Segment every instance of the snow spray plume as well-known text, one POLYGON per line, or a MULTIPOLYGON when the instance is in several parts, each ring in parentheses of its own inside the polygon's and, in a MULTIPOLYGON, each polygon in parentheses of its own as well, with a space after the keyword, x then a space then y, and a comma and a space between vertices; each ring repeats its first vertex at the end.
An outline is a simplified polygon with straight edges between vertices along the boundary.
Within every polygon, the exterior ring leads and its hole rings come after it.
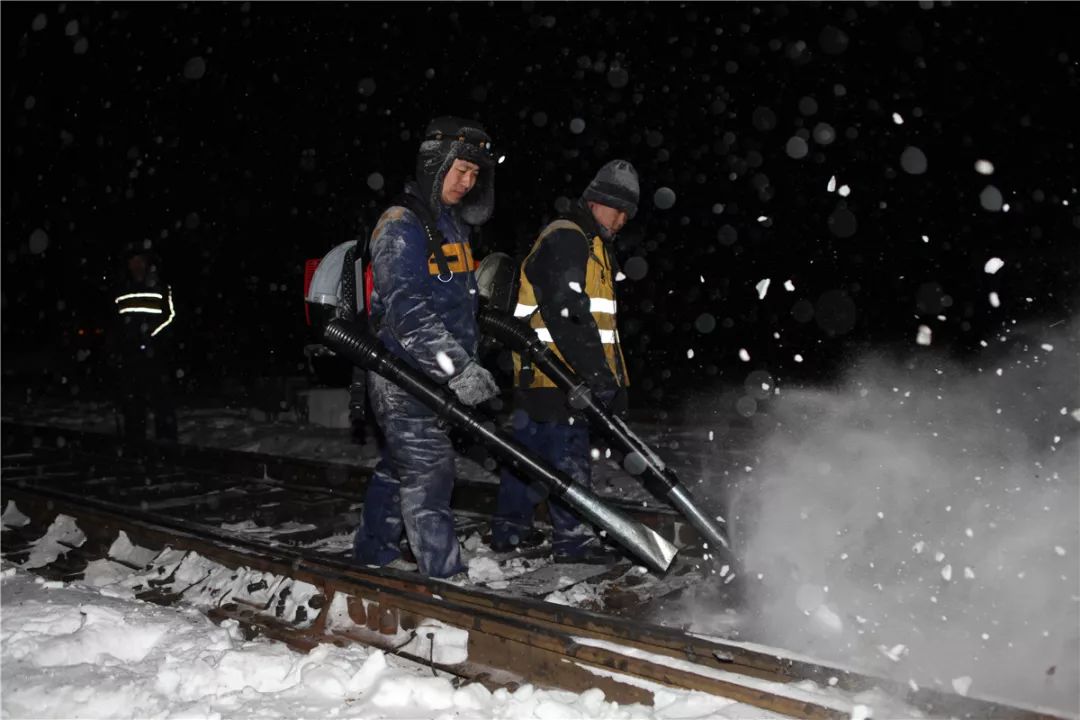
POLYGON ((662 573, 667 570, 679 550, 654 531, 621 512, 605 504, 589 490, 577 484, 567 475, 534 458, 523 446, 505 437, 456 401, 447 390, 386 351, 379 341, 350 323, 337 319, 328 324, 324 338, 327 346, 340 353, 356 364, 381 375, 411 394, 438 415, 485 445, 522 475, 547 485, 556 495, 591 522, 607 531, 608 535, 630 551, 656 572, 662 573))
MULTIPOLYGON (((759 464, 737 482, 730 515, 732 535, 750 574, 748 607, 757 613, 742 628, 742 637, 864 668, 906 683, 1007 699, 1077 713, 1080 694, 1080 574, 1077 569, 1080 437, 1080 345, 1076 321, 1054 333, 1045 329, 1004 333, 968 368, 941 359, 928 352, 904 364, 880 358, 863 359, 835 391, 785 391, 771 403, 772 428, 756 448, 759 464)), ((710 609, 699 606, 696 619, 707 626, 710 609)))

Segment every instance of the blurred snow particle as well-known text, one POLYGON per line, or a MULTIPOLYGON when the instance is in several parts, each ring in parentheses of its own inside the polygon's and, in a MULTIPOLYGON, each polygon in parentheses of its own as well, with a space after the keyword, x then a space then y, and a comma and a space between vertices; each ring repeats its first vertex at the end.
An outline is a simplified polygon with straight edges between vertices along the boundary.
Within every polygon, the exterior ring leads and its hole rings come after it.
POLYGON ((803 361, 803 356, 800 354, 796 354, 793 356, 796 363, 802 363, 803 361))
POLYGON ((29 240, 29 249, 32 254, 41 254, 48 248, 49 240, 48 234, 41 228, 36 228, 31 234, 29 240))
POLYGON ((178 379, 182 379, 185 375, 184 370, 182 369, 177 369, 175 373, 175 375, 178 379))
POLYGON ((575 135, 580 134, 584 131, 586 125, 585 121, 581 118, 574 118, 570 121, 569 126, 570 132, 575 135))
POLYGON ((189 80, 198 80, 202 78, 206 71, 206 64, 204 60, 201 56, 194 56, 185 63, 183 70, 184 77, 189 80))
POLYGON ((788 156, 794 159, 802 159, 807 155, 809 150, 807 142, 802 137, 794 136, 788 139, 785 149, 788 156))
POLYGON ((648 271, 648 264, 646 260, 639 256, 635 256, 628 259, 624 266, 625 273, 630 280, 640 280, 646 276, 648 271))
POLYGON ((769 108, 764 106, 760 106, 753 111, 752 116, 752 122, 755 128, 760 131, 769 131, 775 128, 777 123, 777 117, 774 111, 769 108))
POLYGON ((920 175, 926 172, 928 166, 928 162, 926 156, 920 149, 913 146, 908 146, 903 151, 900 158, 900 164, 904 171, 913 175, 920 175))
POLYGON ((74 54, 79 55, 84 55, 88 50, 89 42, 86 37, 79 37, 74 44, 73 49, 74 54))
POLYGON ((722 214, 724 210, 724 205, 720 203, 715 203, 712 208, 712 212, 717 215, 722 214))
POLYGON ((367 184, 370 189, 374 191, 379 191, 384 187, 385 181, 381 173, 373 172, 367 178, 367 184))
POLYGON ((829 230, 836 236, 840 238, 848 238, 855 234, 857 230, 857 220, 854 214, 849 210, 840 206, 828 218, 827 223, 829 230))
POLYGON ((740 349, 738 354, 741 360, 745 362, 749 362, 751 358, 750 359, 750 355, 746 349, 740 349))
POLYGON ((687 352, 687 356, 688 360, 693 358, 695 353, 693 349, 688 349, 687 352))
POLYGON ((845 184, 841 186, 838 190, 838 194, 843 197, 849 196, 851 191, 849 186, 845 184))
POLYGON ((436 360, 440 368, 446 375, 451 376, 455 373, 455 365, 449 356, 443 351, 436 352, 436 360))
POLYGON ((708 313, 701 313, 696 319, 694 324, 697 331, 703 334, 709 334, 715 329, 716 323, 714 316, 708 313))
POLYGON ((532 116, 532 121, 535 126, 539 128, 542 128, 546 126, 548 121, 548 117, 546 113, 542 111, 536 111, 532 116))
POLYGON ((975 579, 975 574, 972 568, 965 566, 964 569, 964 577, 967 579, 975 579))
POLYGON ((942 578, 947 581, 951 581, 952 573, 952 569, 951 564, 947 564, 942 568, 941 573, 942 578))
POLYGON ((1003 198, 999 189, 992 185, 988 185, 982 191, 979 196, 980 204, 986 211, 997 212, 1002 210, 1003 198))
POLYGON ((829 55, 838 55, 842 53, 847 49, 849 42, 849 37, 843 30, 831 25, 827 25, 821 31, 818 38, 818 42, 823 52, 829 55))
POLYGON ((836 187, 836 179, 835 175, 831 176, 827 186, 827 191, 831 193, 835 191, 836 187))
POLYGON ((992 307, 996 308, 1001 306, 1000 300, 997 292, 989 292, 989 301, 992 307))
POLYGON ((756 413, 757 407, 757 402, 754 398, 747 396, 742 396, 735 401, 735 411, 741 416, 747 418, 751 417, 756 413))
POLYGON ((669 209, 675 204, 676 198, 675 192, 670 188, 665 186, 656 190, 653 200, 655 205, 658 209, 664 210, 669 209))
POLYGON ((32 94, 25 99, 24 104, 24 109, 31 110, 35 107, 36 103, 36 99, 32 94))
POLYGON ((984 175, 991 175, 994 171, 994 165, 989 161, 980 159, 975 162, 975 169, 977 173, 984 175))
POLYGON ((790 279, 784 282, 784 287, 786 291, 791 292, 795 290, 795 286, 793 282, 790 279))
POLYGON ((1059 556, 1064 556, 1066 555, 1066 551, 1064 547, 1060 546, 1055 546, 1054 548, 1054 552, 1059 556))
POLYGON ((734 227, 729 224, 725 224, 719 228, 717 233, 718 241, 722 244, 720 245, 729 246, 734 245, 738 239, 738 232, 734 227))
POLYGON ((47 25, 47 18, 44 13, 40 13, 35 16, 31 24, 31 29, 34 31, 40 31, 44 29, 47 25))
POLYGON ((629 76, 627 71, 620 67, 612 65, 607 74, 607 80, 611 87, 617 89, 625 87, 629 81, 629 76))
POLYGON ((904 121, 902 117, 897 112, 892 113, 892 118, 893 122, 897 125, 903 125, 904 121))
POLYGON ((803 96, 798 103, 799 112, 805 116, 815 115, 818 110, 818 103, 814 98, 807 96, 803 96))
POLYGON ((836 133, 833 127, 829 123, 820 122, 814 128, 812 134, 814 141, 821 145, 830 145, 836 138, 836 133))
POLYGON ((357 92, 361 95, 366 97, 371 96, 375 93, 377 87, 374 79, 370 77, 364 77, 358 82, 357 92))
POLYGON ((958 695, 966 696, 969 689, 972 683, 972 678, 968 676, 964 676, 952 679, 951 683, 954 690, 958 695))
POLYGON ((932 332, 928 326, 924 325, 919 325, 916 340, 917 345, 928 346, 931 344, 932 332))
POLYGON ((435 76, 435 72, 434 68, 429 68, 425 70, 424 75, 426 79, 433 79, 435 76))
POLYGON ((998 257, 993 257, 987 261, 984 266, 984 271, 988 274, 994 274, 1004 266, 1004 262, 998 257))
POLYGON ((79 25, 78 21, 73 19, 66 24, 65 29, 65 35, 69 37, 73 37, 77 35, 79 31, 79 25))
POLYGON ((755 287, 758 293, 759 299, 764 299, 768 290, 770 283, 770 278, 765 278, 758 282, 755 287))

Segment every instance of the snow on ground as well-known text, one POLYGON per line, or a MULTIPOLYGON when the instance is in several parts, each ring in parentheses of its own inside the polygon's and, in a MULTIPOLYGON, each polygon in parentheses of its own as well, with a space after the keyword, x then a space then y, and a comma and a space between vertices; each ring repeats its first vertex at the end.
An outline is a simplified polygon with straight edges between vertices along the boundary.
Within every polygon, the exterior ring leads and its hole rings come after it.
POLYGON ((4 563, 0 588, 0 646, 2 650, 3 695, 0 704, 3 717, 24 718, 334 717, 349 718, 546 718, 770 718, 779 716, 714 696, 657 689, 654 706, 612 704, 596 688, 580 694, 525 686, 515 691, 490 691, 475 683, 456 688, 447 676, 434 676, 428 667, 356 645, 340 647, 324 643, 305 656, 264 638, 246 641, 233 620, 217 626, 192 607, 163 607, 127 597, 111 596, 85 584, 47 581, 4 563))

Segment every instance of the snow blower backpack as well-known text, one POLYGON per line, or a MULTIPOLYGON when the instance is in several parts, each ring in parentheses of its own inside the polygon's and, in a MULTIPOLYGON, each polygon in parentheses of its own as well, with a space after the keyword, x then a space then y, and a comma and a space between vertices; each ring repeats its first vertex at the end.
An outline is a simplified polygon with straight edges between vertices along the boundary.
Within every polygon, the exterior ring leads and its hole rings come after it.
MULTIPOLYGON (((309 259, 305 264, 304 294, 306 323, 320 340, 326 325, 332 319, 343 318, 367 325, 373 281, 370 257, 370 238, 361 238, 339 244, 321 258, 309 259)), ((394 199, 389 206, 402 206, 410 210, 419 218, 425 229, 429 254, 442 273, 450 274, 448 260, 442 250, 443 234, 435 227, 435 220, 430 211, 419 198, 407 193, 394 199)))

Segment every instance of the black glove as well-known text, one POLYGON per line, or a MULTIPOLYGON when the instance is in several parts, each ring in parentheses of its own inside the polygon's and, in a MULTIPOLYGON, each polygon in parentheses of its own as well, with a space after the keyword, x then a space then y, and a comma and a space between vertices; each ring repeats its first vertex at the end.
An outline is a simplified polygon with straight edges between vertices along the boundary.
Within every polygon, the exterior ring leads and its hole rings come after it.
POLYGON ((448 385, 462 403, 469 406, 474 406, 499 395, 499 389, 491 373, 477 362, 472 361, 459 374, 450 379, 448 385))

